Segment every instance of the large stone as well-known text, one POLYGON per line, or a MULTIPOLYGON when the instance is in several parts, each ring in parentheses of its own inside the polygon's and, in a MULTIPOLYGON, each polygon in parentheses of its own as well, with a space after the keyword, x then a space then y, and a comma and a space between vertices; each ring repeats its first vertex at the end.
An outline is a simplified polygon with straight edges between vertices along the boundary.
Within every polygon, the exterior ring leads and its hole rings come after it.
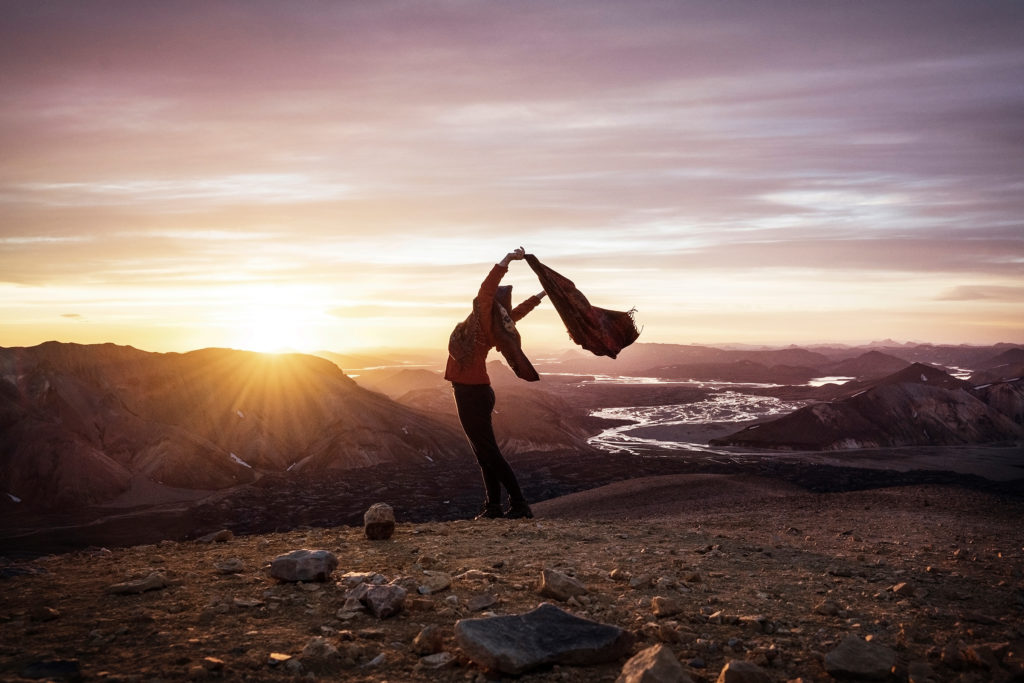
POLYGON ((866 641, 852 634, 845 637, 836 648, 825 656, 825 667, 827 672, 834 677, 842 677, 866 680, 882 680, 888 678, 892 669, 896 662, 896 655, 894 651, 878 643, 866 641))
POLYGON ((520 615, 458 620, 455 625, 455 638, 458 645, 471 660, 488 669, 508 674, 517 675, 538 667, 551 664, 577 665, 603 663, 617 660, 629 653, 634 637, 621 628, 576 617, 549 603, 545 603, 530 612, 520 615))
POLYGON ((364 514, 364 529, 366 537, 371 540, 386 540, 392 537, 395 527, 395 519, 393 509, 391 506, 385 503, 375 503, 364 514))
POLYGON ((582 595, 588 592, 585 586, 577 580, 559 571, 550 569, 543 569, 538 589, 538 593, 543 596, 565 601, 574 596, 582 595))
POLYGON ((763 669, 752 662, 741 660, 731 660, 722 668, 715 683, 771 683, 772 679, 770 675, 763 669))
POLYGON ((338 565, 338 560, 334 554, 326 550, 317 550, 299 549, 272 559, 270 574, 273 578, 287 582, 310 581, 326 581, 332 572, 338 565))
POLYGON ((692 683, 692 680, 670 649, 664 645, 659 644, 639 652, 625 663, 616 683, 692 683))

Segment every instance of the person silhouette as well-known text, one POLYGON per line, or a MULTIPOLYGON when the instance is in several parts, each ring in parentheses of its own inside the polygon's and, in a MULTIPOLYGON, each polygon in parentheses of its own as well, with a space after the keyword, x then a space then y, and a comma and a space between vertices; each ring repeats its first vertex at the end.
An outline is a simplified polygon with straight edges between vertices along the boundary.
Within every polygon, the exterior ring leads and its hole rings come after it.
POLYGON ((503 456, 495 438, 492 420, 495 397, 486 368, 486 359, 491 348, 497 347, 517 375, 529 381, 540 379, 520 348, 520 338, 514 324, 538 305, 545 296, 544 292, 531 296, 510 311, 511 287, 498 287, 511 261, 525 259, 525 250, 520 246, 497 262, 484 280, 473 302, 473 310, 465 320, 456 325, 449 340, 449 354, 444 378, 451 382, 459 418, 480 468, 486 495, 482 511, 474 518, 529 518, 533 516, 512 469, 503 456), (508 492, 509 509, 502 509, 502 486, 508 492))

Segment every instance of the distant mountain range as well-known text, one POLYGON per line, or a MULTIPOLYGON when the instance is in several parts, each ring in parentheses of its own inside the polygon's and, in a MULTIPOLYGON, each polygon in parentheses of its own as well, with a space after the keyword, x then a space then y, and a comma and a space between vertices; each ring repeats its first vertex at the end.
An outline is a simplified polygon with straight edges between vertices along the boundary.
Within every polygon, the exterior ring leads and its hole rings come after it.
POLYGON ((1014 444, 1024 439, 1024 384, 1019 378, 978 387, 931 366, 915 363, 876 382, 853 382, 844 386, 848 395, 837 400, 810 405, 775 420, 750 426, 726 437, 712 440, 710 445, 803 450, 835 450, 922 445, 958 445, 997 443, 1014 444))
MULTIPOLYGON (((302 354, 270 355, 223 349, 161 354, 111 344, 83 345, 50 342, 29 348, 0 348, 0 505, 56 509, 94 504, 143 505, 193 492, 214 492, 275 477, 346 471, 365 467, 473 463, 455 413, 450 387, 437 370, 406 365, 384 354, 324 358, 302 354), (349 378, 334 361, 360 365, 349 378)), ((851 349, 733 349, 667 344, 634 344, 615 361, 570 352, 560 358, 535 361, 545 381, 526 385, 496 360, 489 368, 497 393, 495 429, 506 453, 593 453, 586 439, 600 430, 601 421, 588 415, 593 408, 611 405, 656 405, 697 400, 708 390, 690 385, 608 384, 595 391, 579 392, 571 375, 608 374, 788 385, 795 387, 749 389, 753 392, 795 393, 800 399, 825 400, 781 419, 735 433, 720 443, 769 448, 849 448, 881 445, 983 443, 1020 440, 1022 419, 1021 377, 1024 351, 1006 344, 992 347, 880 346, 851 349), (978 370, 969 383, 910 358, 944 359, 943 366, 978 370), (826 376, 855 377, 855 381, 811 388, 807 379, 826 376)))
POLYGON ((252 481, 264 472, 305 471, 358 468, 381 463, 439 461, 464 453, 464 436, 457 429, 357 385, 331 361, 300 354, 274 356, 224 349, 208 349, 181 354, 159 354, 111 344, 85 346, 52 342, 33 347, 0 349, 0 494, 7 503, 16 499, 32 505, 67 506, 107 501, 129 490, 139 478, 167 487, 214 490, 252 481))

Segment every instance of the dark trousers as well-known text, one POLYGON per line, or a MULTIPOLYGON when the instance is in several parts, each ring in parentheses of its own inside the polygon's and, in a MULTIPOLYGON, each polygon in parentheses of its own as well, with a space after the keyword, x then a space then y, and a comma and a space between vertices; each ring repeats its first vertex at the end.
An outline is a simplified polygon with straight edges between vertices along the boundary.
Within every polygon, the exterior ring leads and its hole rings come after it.
POLYGON ((523 501, 524 498, 512 469, 501 453, 495 438, 491 417, 495 402, 495 395, 490 385, 472 385, 453 383, 453 390, 459 417, 464 430, 478 462, 486 491, 486 504, 501 504, 501 488, 503 484, 511 501, 523 501))

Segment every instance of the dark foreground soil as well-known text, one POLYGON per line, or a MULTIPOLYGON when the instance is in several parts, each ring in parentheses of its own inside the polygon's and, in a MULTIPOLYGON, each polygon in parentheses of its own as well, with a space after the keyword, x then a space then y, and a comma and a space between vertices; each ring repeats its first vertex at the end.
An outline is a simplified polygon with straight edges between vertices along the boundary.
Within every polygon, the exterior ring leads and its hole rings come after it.
MULTIPOLYGON (((923 484, 841 492, 814 492, 799 483, 776 478, 722 474, 680 475, 626 481, 535 505, 535 519, 410 523, 402 520, 390 541, 367 541, 359 528, 337 527, 237 536, 225 542, 171 541, 109 550, 97 548, 6 563, 0 582, 0 680, 18 680, 35 662, 76 659, 84 680, 131 681, 224 680, 486 681, 486 672, 465 657, 450 637, 459 618, 526 612, 546 600, 536 592, 541 569, 555 569, 583 581, 589 593, 559 606, 576 614, 634 631, 638 650, 659 642, 667 644, 695 681, 714 681, 727 661, 742 658, 759 664, 773 681, 829 681, 824 658, 848 633, 870 638, 899 654, 891 680, 979 681, 1020 679, 1024 652, 1024 558, 1021 499, 959 486, 923 484), (343 612, 345 572, 376 572, 411 585, 423 581, 424 569, 451 574, 452 587, 430 595, 409 594, 404 611, 389 619, 343 612), (323 548, 335 553, 341 563, 329 582, 281 585, 267 575, 266 566, 274 556, 299 548, 323 548), (441 647, 455 658, 441 669, 429 669, 412 645, 418 633, 433 624, 446 635, 441 647), (168 586, 136 595, 108 595, 109 585, 155 573, 165 576, 168 586), (317 636, 337 648, 339 655, 325 662, 302 656, 304 648, 317 636), (652 610, 653 597, 676 599, 683 611, 660 619, 652 610), (240 560, 241 572, 224 574, 217 567, 230 560, 240 560), (271 653, 291 656, 292 663, 271 664, 271 653)), ((622 661, 604 665, 552 667, 525 674, 519 681, 615 681, 622 661)))

